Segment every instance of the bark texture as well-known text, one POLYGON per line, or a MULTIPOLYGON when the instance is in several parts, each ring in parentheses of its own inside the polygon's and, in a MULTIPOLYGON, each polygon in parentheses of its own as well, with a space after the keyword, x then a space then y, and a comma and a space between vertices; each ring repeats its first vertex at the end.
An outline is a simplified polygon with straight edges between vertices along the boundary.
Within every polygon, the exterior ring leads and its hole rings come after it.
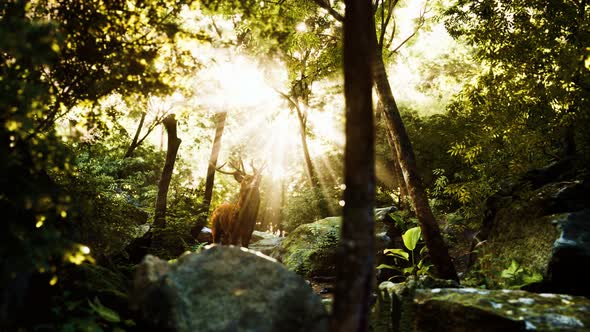
POLYGON ((419 221, 421 230, 432 261, 437 271, 438 277, 458 281, 458 277, 446 245, 443 239, 437 222, 430 208, 427 196, 421 179, 419 175, 412 146, 390 87, 381 52, 376 52, 373 70, 374 80, 378 96, 383 106, 382 110, 386 120, 387 126, 392 138, 401 171, 406 184, 407 193, 419 221))
POLYGON ((170 114, 164 119, 163 124, 167 132, 168 138, 166 160, 158 186, 158 192, 156 200, 154 223, 154 227, 162 229, 166 226, 166 218, 167 196, 177 154, 181 141, 177 135, 177 122, 174 114, 170 114))
POLYGON ((374 49, 370 42, 372 11, 371 0, 347 0, 344 27, 344 66, 346 113, 345 184, 342 233, 337 273, 331 330, 340 332, 345 331, 367 331, 370 306, 370 297, 374 274, 374 259, 373 255, 374 241, 374 185, 375 179, 374 158, 374 130, 371 85, 371 63, 374 49))

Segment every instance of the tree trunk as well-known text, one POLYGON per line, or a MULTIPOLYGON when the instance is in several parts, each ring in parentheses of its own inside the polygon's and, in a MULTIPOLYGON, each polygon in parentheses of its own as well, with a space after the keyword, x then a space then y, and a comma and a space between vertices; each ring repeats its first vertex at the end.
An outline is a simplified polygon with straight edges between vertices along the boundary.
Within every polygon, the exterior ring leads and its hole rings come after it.
POLYGON ((337 272, 331 330, 335 332, 352 331, 368 331, 371 289, 374 277, 374 192, 375 180, 374 129, 372 105, 371 64, 374 49, 370 42, 372 14, 371 1, 347 0, 344 27, 344 79, 346 111, 345 185, 341 243, 338 255, 337 272))
POLYGON ((215 171, 217 166, 217 162, 219 154, 221 147, 221 141, 224 130, 227 112, 222 112, 215 115, 216 130, 208 166, 205 188, 205 190, 203 202, 205 211, 209 211, 210 204, 212 199, 215 171))
POLYGON ((312 188, 318 185, 318 180, 315 174, 314 169, 307 144, 306 133, 307 124, 303 114, 299 107, 295 107, 296 111, 298 117, 300 137, 306 166, 306 171, 310 184, 312 188))
MULTIPOLYGON (((397 158, 398 154, 397 149, 395 145, 394 140, 389 130, 387 130, 387 140, 391 149, 393 152, 393 165, 394 175, 398 184, 399 190, 399 199, 398 204, 400 210, 406 210, 407 206, 406 207, 407 198, 407 192, 406 183, 403 176, 399 161, 397 158)), ((380 112, 383 112, 382 108, 380 112)))
POLYGON ((161 229, 166 227, 166 222, 167 196, 177 154, 181 141, 177 136, 177 122, 174 114, 170 114, 163 120, 163 124, 168 134, 167 151, 164 168, 163 167, 162 174, 158 186, 158 192, 156 200, 154 223, 154 228, 158 228, 161 229))
POLYGON ((147 113, 145 110, 142 114, 137 128, 133 139, 124 156, 124 158, 128 158, 131 157, 136 148, 139 146, 139 138, 147 113))
POLYGON ((458 280, 457 274, 446 245, 441 235, 439 226, 429 206, 429 202, 420 177, 418 173, 413 149, 398 109, 390 87, 381 52, 376 43, 375 31, 373 31, 373 49, 377 49, 373 68, 374 80, 380 101, 384 106, 382 110, 385 116, 388 129, 391 133, 396 150, 394 152, 397 156, 411 202, 419 221, 423 237, 433 263, 437 270, 437 274, 440 278, 458 280))

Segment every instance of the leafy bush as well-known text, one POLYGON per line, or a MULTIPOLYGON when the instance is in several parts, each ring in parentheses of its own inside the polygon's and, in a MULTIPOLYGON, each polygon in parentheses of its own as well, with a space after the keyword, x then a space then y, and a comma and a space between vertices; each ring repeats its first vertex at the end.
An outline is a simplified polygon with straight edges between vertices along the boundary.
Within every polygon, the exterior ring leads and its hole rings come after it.
POLYGON ((510 266, 501 272, 501 277, 503 280, 502 285, 507 288, 519 289, 527 285, 541 281, 543 278, 541 274, 534 272, 532 272, 526 268, 521 266, 519 263, 512 259, 510 266))
MULTIPOLYGON (((431 265, 425 262, 427 250, 425 246, 420 250, 420 257, 423 257, 416 263, 415 251, 421 236, 421 228, 417 226, 407 230, 402 236, 403 243, 407 250, 397 248, 393 249, 385 249, 384 253, 388 256, 396 258, 397 265, 382 264, 376 267, 379 269, 389 269, 399 271, 404 277, 413 276, 428 275, 431 265)), ((389 279, 400 277, 401 276, 395 276, 389 279)))

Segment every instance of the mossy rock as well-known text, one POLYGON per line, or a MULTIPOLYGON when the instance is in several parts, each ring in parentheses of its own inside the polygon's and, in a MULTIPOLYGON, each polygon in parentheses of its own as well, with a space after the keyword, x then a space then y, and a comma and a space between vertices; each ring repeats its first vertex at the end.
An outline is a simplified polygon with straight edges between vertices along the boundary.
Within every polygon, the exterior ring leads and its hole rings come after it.
POLYGON ((289 269, 305 277, 320 276, 331 276, 335 275, 335 256, 339 241, 340 233, 341 217, 329 217, 313 223, 305 224, 300 226, 287 236, 276 249, 272 252, 271 256, 278 259, 289 269))
MULTIPOLYGON (((270 256, 285 264, 287 268, 307 278, 319 276, 324 277, 335 276, 336 252, 339 246, 342 218, 338 217, 330 217, 311 223, 301 225, 285 237, 278 247, 271 252, 270 256)), ((392 240, 388 231, 391 227, 395 227, 393 219, 388 214, 395 211, 395 207, 375 208, 375 240, 377 264, 388 262, 384 260, 383 250, 392 246, 392 240)))
POLYGON ((584 297, 555 294, 537 294, 523 291, 511 290, 484 290, 471 288, 457 289, 449 289, 436 288, 425 290, 416 290, 413 302, 415 309, 413 331, 525 331, 529 330, 542 331, 588 331, 590 327, 590 300, 584 297))
POLYGON ((501 199, 501 203, 494 217, 487 241, 477 248, 481 272, 486 275, 488 280, 487 287, 502 287, 504 280, 500 279, 501 271, 507 268, 513 260, 532 273, 538 273, 544 275, 547 271, 549 262, 552 252, 554 241, 559 237, 559 233, 552 221, 556 218, 547 214, 547 207, 558 192, 567 188, 568 184, 560 183, 551 183, 537 190, 509 198, 505 197, 501 199))
POLYGON ((442 288, 458 288, 459 284, 453 280, 438 279, 424 275, 417 278, 413 276, 408 277, 407 281, 400 283, 395 283, 388 281, 381 283, 378 288, 378 295, 376 304, 373 306, 371 316, 371 326, 374 332, 383 332, 396 331, 408 332, 412 330, 415 308, 413 304, 413 300, 417 289, 442 288))
POLYGON ((210 331, 263 332, 268 331, 303 332, 323 332, 328 330, 328 317, 320 299, 302 277, 290 271, 270 258, 259 253, 244 248, 214 245, 198 254, 194 253, 182 256, 172 264, 148 255, 137 268, 132 299, 141 319, 138 323, 139 330, 162 331, 210 331))

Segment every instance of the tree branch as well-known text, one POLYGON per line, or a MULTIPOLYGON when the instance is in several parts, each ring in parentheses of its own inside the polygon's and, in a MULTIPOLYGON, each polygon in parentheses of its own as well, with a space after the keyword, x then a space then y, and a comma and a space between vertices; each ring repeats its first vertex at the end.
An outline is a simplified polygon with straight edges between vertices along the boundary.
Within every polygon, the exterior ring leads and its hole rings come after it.
POLYGON ((418 24, 414 31, 397 46, 392 51, 388 52, 387 57, 391 57, 394 54, 404 45, 415 36, 416 36, 417 32, 424 26, 425 22, 425 15, 427 12, 426 7, 427 3, 426 1, 423 9, 420 14, 418 24))
POLYGON ((318 6, 328 11, 329 14, 338 21, 343 22, 344 20, 344 16, 336 11, 330 4, 328 0, 313 0, 318 6))

